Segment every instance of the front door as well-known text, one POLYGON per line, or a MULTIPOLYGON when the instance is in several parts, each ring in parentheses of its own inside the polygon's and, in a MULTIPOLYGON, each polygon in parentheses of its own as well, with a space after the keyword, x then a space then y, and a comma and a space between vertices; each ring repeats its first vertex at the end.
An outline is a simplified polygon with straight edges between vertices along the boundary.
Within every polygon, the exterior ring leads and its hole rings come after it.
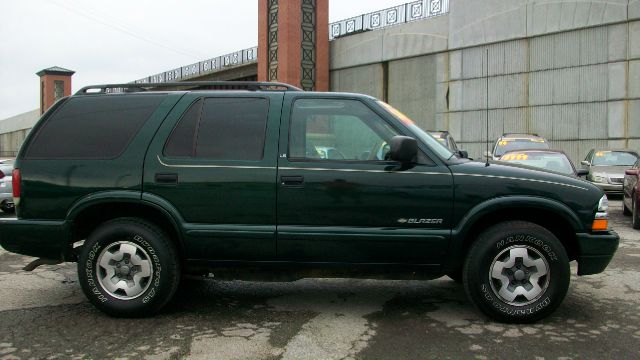
POLYGON ((439 264, 446 252, 450 233, 450 219, 452 208, 452 176, 448 167, 429 158, 425 152, 421 151, 415 164, 406 168, 386 158, 392 136, 404 135, 380 107, 357 98, 352 99, 321 97, 311 94, 290 94, 285 96, 285 103, 291 103, 291 111, 284 111, 280 137, 280 155, 278 161, 278 260, 305 262, 439 264))

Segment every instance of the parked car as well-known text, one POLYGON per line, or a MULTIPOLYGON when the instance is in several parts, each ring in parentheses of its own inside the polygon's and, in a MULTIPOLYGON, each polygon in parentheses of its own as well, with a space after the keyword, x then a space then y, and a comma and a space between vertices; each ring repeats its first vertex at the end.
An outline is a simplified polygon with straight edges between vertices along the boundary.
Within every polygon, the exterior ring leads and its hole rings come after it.
POLYGON ((292 280, 307 277, 343 277, 401 279, 432 279, 447 275, 461 280, 470 301, 491 318, 507 322, 533 322, 550 314, 560 305, 570 285, 570 261, 578 261, 577 275, 602 273, 616 251, 620 237, 608 228, 608 199, 601 189, 587 182, 558 174, 502 163, 489 164, 461 159, 392 106, 366 95, 302 91, 287 84, 247 82, 207 82, 174 84, 116 84, 82 88, 76 95, 59 100, 33 127, 18 153, 13 176, 17 218, 0 221, 0 245, 8 251, 55 261, 78 261, 78 281, 89 300, 99 309, 114 316, 141 316, 156 313, 171 299, 183 274, 214 274, 219 279, 292 280), (337 160, 308 157, 309 143, 335 148, 345 158, 337 160), (127 89, 118 94, 110 89, 127 89))
POLYGON ((495 143, 491 152, 484 155, 494 160, 498 160, 504 154, 511 151, 522 150, 541 149, 545 150, 550 149, 549 143, 542 137, 536 134, 504 133, 495 143))
POLYGON ((14 213, 13 189, 12 185, 12 181, 13 159, 0 159, 0 209, 5 213, 14 213))
POLYGON ((448 131, 444 130, 432 130, 427 132, 446 147, 448 148, 459 157, 464 158, 468 158, 468 152, 463 150, 459 149, 454 139, 448 131))
POLYGON ((577 170, 574 165, 568 157, 563 151, 555 150, 524 150, 520 151, 516 151, 508 152, 500 157, 500 161, 520 164, 563 174, 576 177, 585 176, 588 172, 583 169, 577 170))
POLYGON ((638 155, 635 151, 626 149, 618 150, 596 149, 592 149, 581 163, 583 167, 588 171, 587 179, 602 189, 608 194, 623 194, 623 185, 625 174, 625 170, 630 168, 635 164, 638 159, 638 155))
POLYGON ((632 215, 632 224, 634 229, 640 229, 640 212, 637 208, 640 203, 640 182, 638 181, 640 176, 640 159, 629 169, 625 170, 625 174, 623 184, 623 215, 632 215))

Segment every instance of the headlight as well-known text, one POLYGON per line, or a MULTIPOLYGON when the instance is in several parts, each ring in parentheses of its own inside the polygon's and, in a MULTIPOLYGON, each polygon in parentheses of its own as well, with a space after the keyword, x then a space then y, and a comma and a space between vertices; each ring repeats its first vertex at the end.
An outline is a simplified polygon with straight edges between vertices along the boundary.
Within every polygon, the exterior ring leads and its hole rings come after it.
POLYGON ((598 212, 608 212, 608 205, 609 207, 608 199, 606 195, 602 195, 604 196, 600 199, 598 206, 598 212))
POLYGON ((607 177, 605 173, 593 173, 592 177, 594 182, 601 183, 607 183, 607 177))
POLYGON ((608 199, 605 194, 599 201, 598 207, 592 226, 592 231, 606 231, 608 228, 608 199))

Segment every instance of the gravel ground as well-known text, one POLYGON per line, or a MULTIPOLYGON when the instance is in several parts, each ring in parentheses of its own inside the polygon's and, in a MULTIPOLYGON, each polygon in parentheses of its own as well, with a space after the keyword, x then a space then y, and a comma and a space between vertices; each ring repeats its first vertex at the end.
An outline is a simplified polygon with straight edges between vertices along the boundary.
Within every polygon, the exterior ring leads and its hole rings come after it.
POLYGON ((95 310, 83 296, 77 281, 75 264, 43 266, 30 273, 21 270, 32 258, 12 254, 0 249, 0 359, 106 359, 110 358, 153 359, 187 358, 192 359, 341 359, 345 358, 388 359, 417 358, 450 359, 556 359, 639 359, 640 353, 640 231, 632 230, 629 217, 622 217, 621 201, 611 201, 612 226, 622 237, 620 248, 605 273, 586 277, 573 276, 569 293, 561 306, 551 317, 533 325, 506 325, 490 321, 473 308, 466 299, 461 286, 446 278, 430 281, 384 281, 341 279, 306 279, 290 283, 227 282, 210 280, 188 281, 182 285, 176 298, 164 312, 152 318, 132 320, 110 318, 95 310))

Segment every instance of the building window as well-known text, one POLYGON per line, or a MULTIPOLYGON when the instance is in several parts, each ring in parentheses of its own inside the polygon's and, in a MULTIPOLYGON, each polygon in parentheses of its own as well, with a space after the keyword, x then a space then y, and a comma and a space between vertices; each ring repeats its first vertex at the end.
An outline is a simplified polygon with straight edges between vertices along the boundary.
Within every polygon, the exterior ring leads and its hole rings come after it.
POLYGON ((57 80, 55 81, 54 82, 54 100, 56 101, 64 97, 64 81, 61 81, 57 80))

